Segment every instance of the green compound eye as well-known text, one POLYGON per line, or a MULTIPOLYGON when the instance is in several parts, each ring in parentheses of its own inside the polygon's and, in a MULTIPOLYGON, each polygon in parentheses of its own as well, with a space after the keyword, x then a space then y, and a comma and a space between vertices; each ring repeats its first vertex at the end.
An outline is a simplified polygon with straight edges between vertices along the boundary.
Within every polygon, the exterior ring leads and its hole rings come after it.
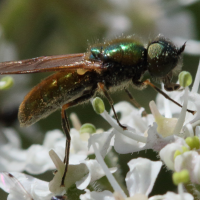
POLYGON ((177 66, 178 62, 180 59, 180 54, 184 51, 185 45, 185 43, 180 49, 175 46, 168 40, 161 36, 158 36, 157 38, 148 45, 147 52, 147 57, 148 69, 151 75, 157 77, 163 77, 165 76, 172 70, 177 66))

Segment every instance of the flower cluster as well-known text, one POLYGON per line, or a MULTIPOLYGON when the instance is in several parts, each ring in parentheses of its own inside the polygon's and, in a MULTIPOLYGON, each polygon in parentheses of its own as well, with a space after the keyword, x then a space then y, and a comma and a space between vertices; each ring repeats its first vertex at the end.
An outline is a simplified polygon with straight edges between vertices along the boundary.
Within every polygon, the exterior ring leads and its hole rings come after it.
POLYGON ((105 132, 96 130, 94 126, 90 124, 86 124, 81 127, 77 124, 77 118, 73 119, 76 128, 71 129, 72 144, 71 145, 68 171, 64 183, 64 187, 60 185, 65 166, 62 161, 64 157, 65 139, 60 130, 48 131, 42 145, 33 145, 26 150, 21 149, 20 141, 17 133, 10 129, 4 129, 4 133, 7 139, 6 143, 2 142, 0 150, 1 159, 0 166, 1 171, 12 171, 0 173, 0 187, 5 191, 9 193, 8 199, 65 199, 69 190, 73 187, 83 191, 79 198, 83 200, 96 199, 119 199, 123 200, 128 199, 149 199, 153 200, 160 199, 193 199, 192 195, 183 191, 183 184, 193 183, 194 187, 194 191, 198 196, 198 191, 194 186, 200 184, 200 174, 199 176, 200 160, 199 153, 200 143, 199 139, 200 134, 198 125, 200 121, 200 95, 197 93, 198 89, 200 73, 200 65, 191 92, 187 86, 181 91, 169 93, 169 95, 179 103, 183 98, 183 107, 179 108, 171 102, 167 101, 159 93, 156 103, 153 101, 149 104, 152 113, 142 117, 143 108, 137 109, 127 102, 122 102, 115 105, 115 111, 121 113, 121 118, 120 122, 128 128, 124 131, 112 117, 112 113, 108 114, 104 108, 102 100, 98 98, 94 99, 92 103, 96 112, 100 114, 113 127, 105 132), (109 153, 112 146, 118 154, 124 154, 136 152, 147 149, 152 149, 159 153, 161 161, 153 161, 143 158, 132 159, 128 162, 129 170, 125 179, 127 191, 123 190, 112 174, 116 172, 117 168, 108 168, 104 159, 109 153), (178 194, 172 192, 168 192, 164 195, 153 196, 149 198, 148 196, 152 190, 158 174, 163 164, 170 170, 174 171, 173 178, 174 184, 178 185, 178 194), (112 186, 114 192, 107 190, 99 191, 97 186, 90 191, 92 183, 105 175, 112 186), (25 171, 31 174, 39 174, 52 169, 56 169, 53 180, 49 182, 43 181, 20 172, 25 171), (195 110, 195 115, 188 113, 186 109, 195 110), (95 153, 96 159, 86 159, 95 153), (178 118, 171 118, 179 114, 178 118))
MULTIPOLYGON (((180 92, 169 93, 169 95, 179 103, 183 98, 183 108, 178 108, 172 103, 166 100, 159 94, 157 98, 157 104, 153 101, 149 104, 152 113, 142 117, 143 108, 137 109, 127 102, 122 102, 115 105, 115 111, 121 113, 121 123, 128 127, 124 131, 110 115, 105 110, 104 104, 100 98, 96 98, 92 103, 96 112, 100 114, 113 128, 105 132, 96 130, 94 126, 90 124, 86 124, 81 127, 76 123, 77 119, 73 119, 76 129, 71 129, 71 134, 72 142, 70 150, 70 155, 68 171, 64 183, 64 187, 60 185, 65 166, 61 159, 64 158, 65 139, 60 130, 48 131, 42 145, 33 145, 26 150, 22 150, 19 137, 12 129, 4 129, 4 133, 6 137, 7 141, 0 146, 1 158, 0 167, 1 171, 12 171, 0 173, 1 178, 0 187, 5 191, 9 193, 8 199, 65 199, 69 189, 74 186, 78 189, 86 192, 80 195, 80 199, 84 200, 89 199, 127 199, 128 197, 132 199, 147 199, 153 187, 163 163, 170 170, 174 171, 173 178, 174 184, 178 185, 178 195, 170 191, 164 195, 153 196, 148 199, 194 199, 191 194, 183 192, 183 183, 187 184, 189 181, 194 184, 200 184, 200 177, 199 173, 200 163, 200 158, 198 152, 200 145, 199 137, 200 135, 198 125, 200 121, 200 96, 197 92, 199 83, 200 71, 199 67, 191 92, 187 86, 180 92), (109 153, 112 145, 117 153, 124 154, 136 152, 147 149, 152 149, 158 152, 162 161, 154 162, 144 158, 131 159, 128 164, 130 170, 127 174, 125 179, 128 193, 122 189, 115 179, 112 173, 116 172, 116 168, 108 168, 104 160, 105 156, 109 153), (97 188, 90 191, 88 186, 97 180, 104 176, 105 174, 113 189, 114 193, 108 190, 100 191, 97 188), (52 169, 56 169, 53 180, 49 183, 19 172, 25 171, 31 174, 39 174, 52 169), (195 115, 187 113, 187 109, 195 110, 195 115), (87 159, 88 156, 95 153, 96 159, 87 159), (179 118, 171 117, 176 116, 180 113, 179 118)), ((179 81, 187 84, 188 78, 179 81)), ((198 195, 198 190, 194 190, 198 195)))
MULTIPOLYGON (((76 116, 72 116, 72 121, 75 128, 70 129, 71 139, 70 154, 68 170, 64 182, 64 186, 60 184, 65 169, 65 165, 62 161, 64 158, 66 140, 61 131, 57 130, 47 132, 42 145, 33 145, 25 150, 21 148, 21 142, 16 132, 12 129, 2 129, 2 136, 0 150, 0 187, 9 194, 7 199, 11 200, 32 199, 37 200, 41 199, 52 200, 64 199, 68 198, 69 191, 73 188, 82 191, 79 196, 80 200, 104 199, 119 200, 132 199, 149 199, 153 200, 160 199, 182 199, 189 200, 194 198, 190 193, 184 193, 183 184, 187 187, 189 183, 193 188, 192 193, 200 198, 198 187, 200 183, 200 158, 199 154, 200 144, 200 129, 198 125, 200 124, 200 95, 198 91, 200 80, 200 65, 199 65, 191 92, 188 86, 192 83, 192 78, 188 72, 182 72, 179 76, 179 82, 182 87, 181 91, 175 91, 167 94, 175 101, 184 104, 181 108, 166 99, 160 93, 157 97, 156 104, 153 100, 149 103, 150 109, 152 114, 143 115, 144 108, 135 108, 129 103, 125 102, 121 102, 115 105, 115 110, 121 114, 120 123, 127 127, 125 131, 112 117, 112 111, 109 115, 106 110, 102 100, 97 97, 92 102, 95 111, 99 114, 113 127, 109 131, 97 130, 92 124, 85 124, 81 126, 76 116), (113 168, 108 168, 105 157, 112 152, 112 147, 118 154, 127 154, 149 149, 156 151, 159 155, 160 161, 153 161, 143 158, 132 159, 127 163, 129 170, 124 180, 127 188, 123 188, 118 183, 112 174, 117 172, 117 165, 113 168), (174 184, 178 186, 178 193, 168 192, 165 195, 149 196, 163 163, 168 170, 171 170, 174 172, 172 177, 174 184), (40 174, 50 170, 55 170, 53 179, 49 182, 43 181, 20 172, 26 171, 30 174, 40 174), (114 191, 107 190, 101 191, 101 187, 94 186, 94 182, 98 180, 105 175, 114 191), (91 159, 94 154, 96 159, 91 159)), ((115 159, 114 155, 110 160, 115 159)))

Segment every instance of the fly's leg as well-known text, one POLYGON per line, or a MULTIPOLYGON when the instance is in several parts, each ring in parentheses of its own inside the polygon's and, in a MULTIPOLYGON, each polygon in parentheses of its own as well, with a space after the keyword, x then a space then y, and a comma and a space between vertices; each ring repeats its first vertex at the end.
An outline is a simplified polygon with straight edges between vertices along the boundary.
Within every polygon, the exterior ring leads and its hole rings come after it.
POLYGON ((103 90, 103 92, 109 103, 113 111, 115 118, 116 119, 119 126, 125 130, 128 129, 124 126, 120 124, 122 123, 120 123, 115 110, 113 105, 114 103, 111 97, 110 96, 108 91, 104 83, 100 83, 99 81, 98 86, 98 87, 102 92, 103 90))
MULTIPOLYGON (((172 99, 164 92, 158 88, 148 80, 147 80, 143 82, 145 85, 149 85, 150 86, 165 97, 167 99, 171 101, 180 107, 182 107, 182 105, 172 99)), ((194 115, 196 112, 197 111, 193 111, 188 109, 186 110, 194 115)))
POLYGON ((73 106, 73 102, 71 103, 69 103, 62 106, 61 115, 62 128, 66 136, 65 154, 64 160, 65 161, 63 161, 65 165, 65 168, 64 173, 62 177, 61 186, 64 186, 64 182, 68 167, 69 159, 70 145, 71 141, 70 130, 69 121, 65 111, 66 111, 66 109, 72 106, 73 106))
MULTIPOLYGON (((142 107, 135 99, 131 94, 129 90, 128 89, 124 87, 125 92, 126 92, 131 100, 135 107, 140 108, 142 107)), ((143 116, 147 116, 147 112, 144 110, 142 113, 143 116)))
POLYGON ((65 169, 62 178, 61 182, 61 186, 64 186, 64 183, 66 175, 68 169, 69 159, 70 145, 71 141, 70 132, 70 127, 68 118, 66 114, 66 110, 70 107, 71 107, 84 102, 88 100, 94 95, 95 91, 95 88, 94 90, 89 93, 91 94, 84 95, 84 96, 77 99, 66 104, 62 106, 61 114, 62 126, 64 132, 66 136, 65 156, 64 159, 65 169))

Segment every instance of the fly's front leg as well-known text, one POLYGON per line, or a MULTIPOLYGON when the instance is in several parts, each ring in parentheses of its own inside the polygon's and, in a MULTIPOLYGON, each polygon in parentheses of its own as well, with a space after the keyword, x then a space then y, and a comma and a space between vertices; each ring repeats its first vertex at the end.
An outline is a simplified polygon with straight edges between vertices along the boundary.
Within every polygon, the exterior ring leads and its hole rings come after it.
MULTIPOLYGON (((147 80, 143 82, 145 85, 148 85, 155 89, 155 90, 164 96, 164 97, 177 105, 182 108, 182 105, 177 102, 171 98, 164 92, 153 84, 148 80, 147 80)), ((193 114, 193 115, 197 112, 192 110, 187 109, 187 112, 189 112, 193 114)))
MULTIPOLYGON (((138 108, 138 109, 142 107, 135 99, 131 94, 128 89, 124 87, 125 92, 126 92, 134 105, 134 106, 138 108)), ((145 110, 142 112, 142 116, 147 116, 147 112, 145 110)))
POLYGON ((128 129, 124 126, 120 124, 122 123, 120 123, 115 110, 113 105, 114 103, 111 97, 110 96, 108 91, 104 83, 100 83, 99 81, 98 86, 98 88, 102 91, 103 91, 104 94, 110 104, 111 107, 113 111, 115 117, 119 126, 123 128, 124 130, 128 129))

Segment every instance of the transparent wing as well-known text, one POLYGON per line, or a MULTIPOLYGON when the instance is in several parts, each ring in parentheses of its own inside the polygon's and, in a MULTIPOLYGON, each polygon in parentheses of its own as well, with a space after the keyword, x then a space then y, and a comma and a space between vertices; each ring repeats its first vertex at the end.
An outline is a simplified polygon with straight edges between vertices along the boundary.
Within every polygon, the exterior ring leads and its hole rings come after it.
POLYGON ((43 72, 56 71, 60 71, 70 69, 82 68, 89 69, 102 68, 102 63, 100 62, 93 62, 86 60, 85 59, 85 53, 82 53, 78 54, 69 54, 65 55, 47 56, 38 57, 30 59, 18 61, 14 61, 4 62, 0 63, 0 74, 21 74, 32 73, 43 72))
POLYGON ((0 184, 1 188, 12 195, 13 199, 29 200, 33 200, 33 199, 29 193, 26 190, 19 180, 14 176, 10 173, 6 172, 1 172, 0 175, 0 184))

